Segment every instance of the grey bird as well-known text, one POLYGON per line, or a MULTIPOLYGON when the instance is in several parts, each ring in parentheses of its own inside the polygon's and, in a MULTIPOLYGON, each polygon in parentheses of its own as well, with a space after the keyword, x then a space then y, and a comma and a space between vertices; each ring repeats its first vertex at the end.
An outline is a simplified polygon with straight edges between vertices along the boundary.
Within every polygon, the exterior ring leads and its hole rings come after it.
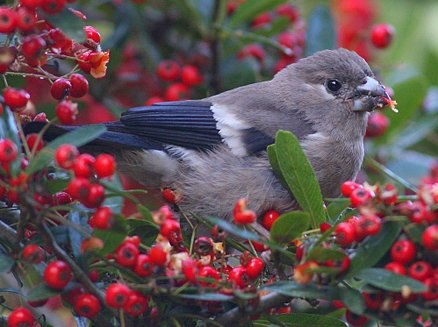
MULTIPOLYGON (((297 203, 274 175, 267 157, 266 147, 273 143, 277 130, 291 131, 297 136, 315 172, 324 197, 339 197, 341 184, 347 180, 354 180, 361 166, 364 154, 363 142, 369 112, 391 101, 383 85, 378 82, 368 64, 354 52, 343 49, 320 51, 289 66, 276 74, 272 80, 248 85, 200 100, 195 100, 161 103, 146 107, 133 108, 123 113, 120 121, 106 124, 108 131, 88 146, 94 151, 114 153, 120 171, 151 187, 170 187, 182 194, 181 205, 183 209, 191 211, 200 216, 208 215, 227 219, 231 218, 234 205, 240 197, 248 198, 248 207, 256 212, 258 216, 269 210, 276 210, 281 213, 297 209, 297 203)), ((55 126, 46 133, 46 138, 52 138, 72 128, 55 126)), ((41 130, 41 124, 32 123, 25 126, 25 131, 29 133, 41 130)))

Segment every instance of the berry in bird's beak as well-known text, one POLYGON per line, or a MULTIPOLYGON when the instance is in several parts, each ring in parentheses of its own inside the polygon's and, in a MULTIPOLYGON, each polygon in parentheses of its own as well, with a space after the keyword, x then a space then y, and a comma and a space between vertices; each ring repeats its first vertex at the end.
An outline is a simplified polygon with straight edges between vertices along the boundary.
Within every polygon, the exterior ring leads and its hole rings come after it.
POLYGON ((371 111, 377 108, 382 108, 387 104, 393 111, 397 112, 397 109, 395 107, 396 102, 392 100, 386 91, 384 86, 375 79, 367 76, 364 84, 360 85, 356 88, 356 93, 357 95, 353 102, 353 111, 359 112, 366 111, 371 111))

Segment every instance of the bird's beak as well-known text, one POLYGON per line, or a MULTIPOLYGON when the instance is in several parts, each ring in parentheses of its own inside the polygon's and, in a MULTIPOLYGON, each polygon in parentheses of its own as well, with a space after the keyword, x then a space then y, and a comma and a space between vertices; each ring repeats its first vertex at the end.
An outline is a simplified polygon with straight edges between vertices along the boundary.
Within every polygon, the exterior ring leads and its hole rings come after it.
POLYGON ((376 108, 381 108, 388 104, 394 111, 395 101, 393 101, 385 90, 384 86, 375 79, 370 77, 366 77, 366 82, 356 88, 356 95, 353 101, 353 111, 360 112, 367 111, 371 111, 376 108))

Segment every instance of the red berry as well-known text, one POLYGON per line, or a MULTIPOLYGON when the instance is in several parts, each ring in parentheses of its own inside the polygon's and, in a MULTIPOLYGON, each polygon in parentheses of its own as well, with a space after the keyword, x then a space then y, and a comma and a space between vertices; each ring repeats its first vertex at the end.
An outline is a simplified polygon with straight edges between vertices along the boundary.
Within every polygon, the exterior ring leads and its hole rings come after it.
POLYGON ((88 93, 89 89, 89 84, 87 80, 83 75, 79 74, 72 74, 69 79, 71 84, 71 88, 70 93, 72 97, 79 98, 84 96, 88 93))
POLYGON ((162 80, 170 82, 173 81, 179 77, 180 73, 180 68, 178 64, 174 61, 170 60, 168 60, 160 62, 157 68, 157 74, 162 80))
POLYGON ((21 52, 30 66, 35 67, 44 63, 46 59, 45 52, 47 45, 46 41, 41 36, 37 35, 32 35, 25 38, 22 43, 21 52))
POLYGON ((68 79, 64 78, 59 78, 52 84, 51 89, 51 94, 53 98, 57 100, 61 100, 68 96, 72 87, 72 85, 68 79))
POLYGON ((88 74, 90 73, 92 66, 91 62, 90 61, 92 56, 92 52, 91 50, 83 53, 79 56, 80 61, 77 62, 80 69, 84 72, 88 74))
POLYGON ((24 107, 28 102, 30 98, 30 96, 28 92, 22 89, 18 89, 10 87, 9 87, 7 88, 6 88, 3 94, 5 103, 7 105, 14 111, 17 109, 24 107))
POLYGON ((150 275, 153 272, 154 264, 150 258, 149 255, 145 254, 139 254, 135 263, 135 265, 133 271, 138 275, 141 277, 146 277, 150 275))
POLYGON ((35 308, 44 306, 48 301, 48 299, 41 299, 43 300, 32 301, 28 301, 28 303, 31 307, 35 308))
POLYGON ((186 100, 190 98, 190 90, 185 84, 181 83, 173 83, 166 89, 165 93, 165 97, 167 101, 175 101, 186 100))
POLYGON ((154 96, 150 98, 145 102, 144 106, 145 105, 146 106, 150 106, 156 103, 160 103, 165 101, 164 99, 158 96, 154 96))
POLYGON ((111 208, 102 206, 97 209, 93 216, 94 222, 94 227, 98 229, 107 230, 111 228, 113 226, 114 222, 114 216, 112 211, 111 208))
POLYGON ((337 242, 342 246, 348 246, 352 244, 355 240, 355 227, 349 223, 347 222, 342 222, 336 227, 335 232, 337 242))
POLYGON ((327 222, 324 222, 320 224, 320 231, 322 234, 326 232, 324 231, 326 231, 332 227, 332 225, 331 224, 327 222))
POLYGON ((86 35, 87 39, 91 39, 93 41, 97 43, 100 43, 101 41, 101 37, 99 32, 92 26, 86 26, 83 28, 86 35))
POLYGON ((90 185, 88 198, 84 199, 82 199, 83 204, 87 207, 90 208, 96 208, 98 207, 104 202, 105 198, 105 189, 102 185, 94 183, 90 185))
POLYGON ((71 270, 68 264, 61 260, 57 260, 49 263, 46 268, 44 272, 44 279, 48 286, 54 289, 59 290, 63 288, 68 284, 72 277, 71 270))
POLYGON ((370 319, 364 316, 361 316, 354 313, 349 310, 347 310, 346 313, 346 319, 349 324, 355 327, 359 327, 364 326, 368 321, 370 319))
POLYGON ((338 300, 333 300, 332 303, 333 307, 338 308, 336 309, 345 308, 345 304, 342 301, 338 300))
POLYGON ((26 141, 28 146, 31 151, 35 153, 41 150, 44 146, 42 139, 42 138, 39 134, 33 133, 32 134, 28 134, 26 137, 26 141))
POLYGON ((438 248, 438 225, 433 225, 428 227, 427 227, 422 236, 422 242, 423 246, 430 250, 437 250, 438 248))
MULTIPOLYGON (((200 268, 198 272, 198 277, 203 278, 212 278, 218 280, 219 280, 219 274, 216 269, 210 266, 204 266, 200 268)), ((199 284, 205 287, 215 287, 218 285, 215 283, 199 280, 199 284)))
POLYGON ((384 297, 382 293, 369 293, 363 292, 363 295, 366 307, 373 310, 377 310, 380 309, 383 303, 384 297))
POLYGON ((393 260, 399 262, 403 264, 405 264, 411 261, 415 258, 416 252, 416 248, 413 242, 412 242, 408 240, 400 240, 393 244, 391 248, 391 256, 393 260))
POLYGON ((272 226, 277 219, 280 215, 277 211, 272 210, 270 211, 269 211, 264 214, 262 223, 263 227, 267 229, 267 230, 271 230, 272 226))
POLYGON ((351 206, 355 208, 356 207, 362 205, 367 202, 371 199, 373 198, 373 194, 369 191, 362 188, 358 188, 352 191, 350 196, 351 206))
POLYGON ((116 284, 111 284, 107 289, 105 297, 105 299, 108 305, 115 308, 122 308, 126 303, 131 292, 130 288, 126 285, 121 283, 114 283, 116 284))
POLYGON ((100 304, 99 300, 93 295, 88 293, 86 293, 79 296, 74 303, 74 307, 77 314, 84 317, 91 318, 95 316, 100 310, 101 305, 100 304))
POLYGON ((152 247, 149 252, 150 259, 151 259, 153 263, 159 266, 163 266, 167 263, 168 259, 168 254, 160 245, 156 245, 152 247))
POLYGON ((433 278, 428 278, 424 280, 423 283, 427 288, 428 290, 425 292, 421 293, 422 298, 427 301, 438 299, 438 280, 437 280, 433 278))
POLYGON ((362 189, 363 187, 362 185, 352 181, 347 181, 342 184, 341 189, 342 194, 346 197, 350 197, 352 192, 356 189, 362 189))
POLYGON ((123 243, 118 247, 114 253, 115 261, 119 264, 125 267, 133 267, 136 263, 139 254, 139 250, 138 247, 131 243, 127 242, 123 243))
POLYGON ((432 273, 432 267, 428 262, 424 261, 417 261, 413 263, 412 263, 410 267, 409 268, 409 276, 414 279, 421 281, 425 280, 427 278, 431 277, 432 273))
POLYGON ((74 165, 76 159, 79 155, 79 151, 78 150, 74 145, 70 144, 63 144, 58 147, 55 152, 55 159, 57 164, 62 168, 67 169, 71 169, 74 165))
POLYGON ((298 261, 301 261, 303 257, 305 250, 305 244, 303 243, 299 245, 296 249, 296 256, 298 261))
POLYGON ((295 267, 294 274, 294 278, 296 282, 300 284, 304 284, 308 283, 312 280, 314 275, 310 270, 313 269, 318 268, 319 266, 317 262, 312 260, 299 265, 295 267))
POLYGON ((203 256, 211 255, 213 251, 214 247, 214 246, 213 242, 211 238, 204 236, 200 236, 202 237, 199 237, 195 240, 193 249, 198 255, 203 256))
POLYGON ((262 243, 254 241, 252 241, 252 243, 256 252, 263 252, 269 249, 268 246, 262 243))
POLYGON ((167 237, 173 232, 179 233, 181 232, 181 228, 179 222, 176 222, 178 221, 171 219, 167 219, 169 220, 165 220, 160 229, 160 234, 165 237, 167 237))
POLYGON ((137 291, 132 291, 129 295, 126 304, 124 305, 124 309, 127 314, 133 316, 139 316, 143 314, 146 310, 148 306, 148 302, 146 298, 141 292, 137 291))
POLYGON ((31 10, 34 10, 40 6, 42 2, 42 0, 20 0, 20 4, 25 7, 31 10))
POLYGON ((42 0, 41 7, 41 9, 47 13, 51 14, 55 14, 61 12, 63 8, 64 8, 66 4, 66 0, 42 0))
POLYGON ((237 266, 230 271, 228 279, 230 283, 240 288, 243 288, 249 285, 250 279, 248 273, 247 268, 246 268, 242 266, 237 266))
POLYGON ((96 270, 91 270, 90 272, 89 270, 88 276, 93 283, 96 283, 99 279, 99 272, 96 270))
POLYGON ((263 62, 266 56, 266 53, 264 49, 260 46, 256 44, 250 44, 252 45, 248 45, 243 48, 238 52, 237 57, 238 60, 242 60, 248 57, 252 57, 260 62, 263 62))
POLYGON ((351 261, 350 257, 347 255, 341 260, 328 260, 324 262, 324 266, 325 265, 329 267, 340 268, 340 272, 341 274, 347 271, 350 265, 351 261))
POLYGON ((18 148, 16 144, 12 140, 8 139, 4 139, 0 140, 0 162, 3 164, 7 164, 13 161, 17 158, 18 154, 18 148))
POLYGON ((70 182, 68 186, 67 191, 73 199, 81 200, 88 197, 90 192, 91 184, 89 180, 85 178, 75 178, 70 181, 70 182))
POLYGON ((195 261, 192 259, 190 258, 183 261, 182 262, 182 271, 185 277, 192 283, 196 283, 197 277, 197 265, 195 261))
POLYGON ((26 308, 18 308, 14 310, 13 310, 9 316, 8 317, 8 327, 33 327, 35 321, 31 312, 26 308))
POLYGON ((16 17, 14 11, 8 7, 6 7, 2 6, 1 8, 0 6, 0 33, 6 34, 10 34, 11 33, 15 30, 16 24, 16 17))
POLYGON ((16 12, 15 17, 16 15, 16 24, 19 30, 24 33, 32 31, 35 27, 37 22, 37 19, 35 11, 32 11, 24 7, 20 7, 16 12))
POLYGON ((37 121, 48 122, 50 121, 48 120, 46 115, 43 111, 42 113, 37 114, 33 120, 33 121, 37 121))
POLYGON ((366 236, 370 235, 374 235, 380 231, 382 223, 380 218, 377 215, 371 214, 367 215, 361 216, 358 219, 358 220, 354 226, 355 228, 355 233, 366 236))
POLYGON ((64 100, 59 103, 56 107, 55 111, 58 118, 62 124, 66 125, 70 125, 74 123, 76 119, 76 117, 78 113, 77 104, 74 103, 68 100, 64 100))
POLYGON ((182 68, 181 73, 181 78, 182 82, 188 86, 193 86, 198 85, 202 83, 203 79, 199 71, 195 66, 191 65, 187 65, 182 68))
POLYGON ((407 275, 407 273, 406 269, 403 264, 399 262, 394 261, 387 264, 386 264, 384 268, 389 270, 397 274, 403 275, 407 275))
POLYGON ((249 262, 245 267, 247 269, 247 273, 250 279, 254 279, 258 277, 262 271, 264 267, 264 263, 262 259, 258 258, 252 258, 249 262))
POLYGON ((258 28, 266 26, 268 24, 272 21, 272 16, 270 12, 266 12, 258 15, 252 20, 251 25, 254 28, 258 28))
POLYGON ((394 28, 391 24, 385 23, 380 23, 382 24, 378 24, 374 25, 371 31, 371 41, 374 46, 378 48, 385 48, 389 46, 392 42, 395 33, 395 29, 394 28))
POLYGON ((73 170, 76 177, 81 177, 88 178, 93 176, 94 175, 94 171, 93 166, 95 162, 95 158, 91 155, 86 153, 82 154, 80 154, 76 159, 74 163, 73 170))
POLYGON ((369 117, 367 126, 366 131, 366 136, 369 137, 377 137, 381 135, 385 132, 389 125, 389 120, 383 113, 377 112, 373 112, 369 117))
POLYGON ((176 203, 177 199, 176 192, 171 189, 167 188, 165 188, 161 191, 163 199, 165 202, 173 204, 176 203))
POLYGON ((296 5, 292 3, 289 2, 284 4, 277 7, 276 9, 276 13, 281 16, 287 17, 290 21, 292 23, 296 21, 299 17, 299 11, 296 5))
POLYGON ((115 173, 116 169, 116 164, 115 160, 113 156, 109 154, 101 154, 97 156, 95 161, 93 165, 95 171, 99 179, 100 178, 110 177, 115 173))
POLYGON ((22 252, 23 259, 27 261, 28 262, 36 264, 42 262, 44 258, 44 253, 43 249, 39 246, 35 244, 28 244, 23 250, 23 254, 22 252))
POLYGON ((383 189, 380 190, 378 196, 378 200, 385 204, 386 205, 393 205, 395 204, 397 200, 398 192, 397 188, 392 184, 386 184, 383 189))

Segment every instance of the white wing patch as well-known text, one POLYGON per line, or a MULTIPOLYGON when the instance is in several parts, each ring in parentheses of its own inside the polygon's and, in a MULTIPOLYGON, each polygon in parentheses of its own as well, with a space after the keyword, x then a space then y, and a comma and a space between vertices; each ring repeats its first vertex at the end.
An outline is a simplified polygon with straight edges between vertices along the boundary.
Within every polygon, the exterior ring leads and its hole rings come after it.
POLYGON ((234 114, 229 112, 225 106, 214 104, 211 108, 214 117, 217 122, 216 126, 223 141, 230 149, 233 154, 240 157, 247 156, 248 154, 244 143, 242 140, 242 131, 252 127, 240 119, 234 114))

